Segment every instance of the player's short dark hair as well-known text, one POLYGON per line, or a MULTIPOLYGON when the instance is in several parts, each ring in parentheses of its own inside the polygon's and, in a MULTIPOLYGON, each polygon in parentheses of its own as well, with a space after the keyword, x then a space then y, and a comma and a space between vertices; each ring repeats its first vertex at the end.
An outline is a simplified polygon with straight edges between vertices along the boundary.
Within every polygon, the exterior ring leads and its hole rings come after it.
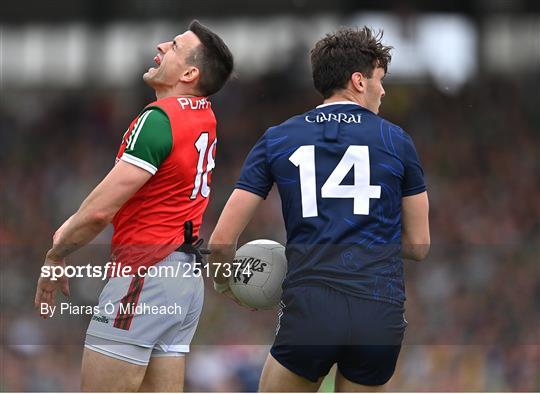
POLYGON ((386 72, 391 59, 390 51, 393 47, 385 46, 381 43, 383 31, 376 33, 368 27, 358 28, 343 28, 332 34, 328 34, 317 42, 311 52, 312 74, 315 88, 324 98, 328 98, 337 90, 345 88, 353 73, 359 72, 368 78, 372 77, 373 72, 376 67, 382 67, 386 72))
POLYGON ((200 69, 200 74, 198 86, 201 95, 208 96, 218 92, 223 86, 228 79, 232 72, 234 63, 233 56, 226 44, 218 35, 202 24, 197 20, 193 20, 189 26, 189 30, 193 32, 199 39, 202 43, 195 50, 189 60, 200 69))

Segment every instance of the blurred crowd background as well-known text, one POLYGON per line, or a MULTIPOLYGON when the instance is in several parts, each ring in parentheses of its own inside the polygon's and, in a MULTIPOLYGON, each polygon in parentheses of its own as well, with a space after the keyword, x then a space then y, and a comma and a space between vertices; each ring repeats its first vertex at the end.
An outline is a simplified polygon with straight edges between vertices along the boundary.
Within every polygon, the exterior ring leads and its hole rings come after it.
MULTIPOLYGON (((384 2, 366 2, 365 10, 345 0, 326 7, 319 1, 310 2, 278 0, 272 9, 262 9, 238 1, 239 18, 228 7, 220 19, 206 1, 199 5, 201 14, 188 13, 220 31, 238 58, 237 75, 212 101, 218 120, 219 141, 210 202, 201 235, 207 240, 233 187, 247 152, 266 128, 321 103, 310 82, 308 47, 324 34, 343 25, 366 24, 386 29, 386 43, 394 46, 395 60, 391 65, 380 115, 403 127, 414 139, 426 174, 431 206, 432 251, 426 262, 406 262, 407 318, 409 325, 395 376, 388 385, 391 391, 540 391, 540 110, 540 12, 534 1, 458 2, 454 10, 444 0, 436 10, 426 2, 406 2, 397 7, 384 2), (425 32, 443 47, 443 52, 431 52, 411 37, 415 18, 432 29, 425 32), (301 37, 285 37, 271 26, 301 26, 301 37), (451 21, 457 30, 422 19, 431 15, 437 21, 451 21), (252 34, 264 41, 249 40, 254 24, 261 28, 252 34), (416 58, 408 52, 423 53, 423 59, 416 58), (436 73, 449 64, 449 73, 436 73), (297 44, 277 45, 288 40, 297 44)), ((124 15, 117 8, 98 0, 92 7, 65 6, 63 18, 38 8, 25 17, 20 9, 10 8, 1 16, 2 68, 0 115, 0 342, 0 391, 77 391, 83 338, 88 319, 63 316, 44 323, 32 309, 35 285, 44 256, 56 228, 77 209, 83 199, 111 168, 122 134, 138 111, 155 98, 139 77, 151 63, 155 43, 167 40, 187 26, 189 19, 174 2, 127 1, 134 9, 124 15), (131 42, 110 53, 121 63, 110 63, 115 72, 96 66, 109 60, 91 57, 106 55, 90 45, 85 71, 77 73, 77 62, 69 63, 70 52, 39 51, 39 32, 54 27, 56 35, 81 12, 92 11, 84 22, 96 32, 109 29, 125 16, 135 26, 138 12, 165 19, 166 29, 147 27, 156 41, 145 45, 131 42), (130 59, 130 72, 122 73, 122 59, 130 59), (63 81, 62 64, 70 64, 63 81), (32 63, 39 56, 41 67, 32 63)), ((254 391, 276 326, 276 311, 249 312, 216 295, 208 282, 205 307, 188 362, 186 382, 187 391, 254 391)), ((285 239, 279 198, 274 189, 243 236, 242 243, 256 238, 285 239)), ((73 303, 95 304, 102 281, 79 278, 72 281, 73 303)), ((111 231, 110 227, 86 249, 90 256, 105 255, 111 231)), ((332 385, 325 383, 321 390, 332 390, 332 385)))

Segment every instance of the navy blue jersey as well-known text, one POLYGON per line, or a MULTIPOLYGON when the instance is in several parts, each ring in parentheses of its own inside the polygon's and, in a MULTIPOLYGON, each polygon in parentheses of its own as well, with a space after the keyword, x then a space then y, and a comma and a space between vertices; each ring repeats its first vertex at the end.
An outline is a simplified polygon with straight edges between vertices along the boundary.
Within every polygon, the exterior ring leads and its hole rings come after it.
POLYGON ((400 257, 401 245, 401 198, 426 191, 422 168, 411 137, 400 128, 359 105, 348 101, 320 106, 306 113, 292 118, 277 126, 269 128, 252 149, 245 162, 236 187, 266 198, 274 182, 278 187, 287 234, 288 273, 283 284, 284 288, 310 283, 322 284, 353 295, 402 305, 405 299, 402 261, 400 257))

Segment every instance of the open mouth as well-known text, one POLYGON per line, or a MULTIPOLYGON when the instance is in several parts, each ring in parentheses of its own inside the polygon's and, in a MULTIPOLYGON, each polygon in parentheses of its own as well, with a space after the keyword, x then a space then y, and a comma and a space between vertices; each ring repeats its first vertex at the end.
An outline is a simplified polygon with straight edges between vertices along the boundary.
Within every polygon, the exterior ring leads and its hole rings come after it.
POLYGON ((149 67, 148 71, 156 70, 160 67, 161 63, 161 57, 160 59, 159 55, 156 55, 153 60, 154 60, 154 63, 158 66, 153 67, 149 67))

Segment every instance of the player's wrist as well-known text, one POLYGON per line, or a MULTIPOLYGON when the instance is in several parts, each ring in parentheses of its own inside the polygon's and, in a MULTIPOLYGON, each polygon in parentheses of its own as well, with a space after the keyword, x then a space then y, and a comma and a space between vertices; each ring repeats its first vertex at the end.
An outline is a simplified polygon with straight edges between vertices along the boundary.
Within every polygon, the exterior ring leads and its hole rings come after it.
POLYGON ((228 280, 223 281, 225 282, 219 283, 214 280, 213 283, 214 284, 214 288, 218 293, 222 294, 228 290, 230 289, 229 282, 228 280))
POLYGON ((47 262, 52 265, 60 265, 64 264, 64 258, 58 255, 54 250, 54 248, 50 250, 49 250, 46 255, 46 262, 47 262))

